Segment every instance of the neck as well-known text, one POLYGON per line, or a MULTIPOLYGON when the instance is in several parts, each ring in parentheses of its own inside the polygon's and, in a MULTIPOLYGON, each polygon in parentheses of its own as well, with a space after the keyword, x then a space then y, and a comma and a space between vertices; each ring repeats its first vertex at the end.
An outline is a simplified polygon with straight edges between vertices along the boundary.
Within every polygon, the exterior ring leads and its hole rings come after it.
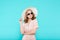
POLYGON ((29 22, 33 19, 28 19, 28 23, 29 22))
POLYGON ((32 19, 27 19, 30 20, 32 19))

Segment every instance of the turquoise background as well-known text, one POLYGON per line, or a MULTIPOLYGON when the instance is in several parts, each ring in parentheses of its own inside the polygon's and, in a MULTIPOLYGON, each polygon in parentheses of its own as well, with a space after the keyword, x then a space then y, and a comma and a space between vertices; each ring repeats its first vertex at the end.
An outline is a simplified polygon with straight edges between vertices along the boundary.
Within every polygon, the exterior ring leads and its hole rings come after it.
POLYGON ((0 0, 0 40, 2 39, 6 40, 4 39, 10 39, 14 40, 12 39, 17 40, 21 40, 22 38, 22 34, 20 32, 20 27, 19 20, 21 17, 23 10, 28 7, 32 6, 37 8, 38 10, 38 16, 37 16, 39 28, 36 33, 36 36, 37 40, 43 40, 56 39, 60 39, 60 0, 0 0))

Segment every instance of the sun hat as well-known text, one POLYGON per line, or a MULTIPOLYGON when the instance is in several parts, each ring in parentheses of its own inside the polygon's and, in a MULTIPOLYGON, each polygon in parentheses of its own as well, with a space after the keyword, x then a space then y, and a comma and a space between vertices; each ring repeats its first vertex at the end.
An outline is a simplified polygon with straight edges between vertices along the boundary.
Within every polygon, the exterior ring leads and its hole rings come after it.
POLYGON ((26 8, 23 12, 22 14, 22 18, 24 21, 25 14, 28 9, 31 9, 32 11, 35 15, 35 17, 37 17, 37 13, 38 13, 36 8, 34 7, 28 7, 30 8, 26 8))

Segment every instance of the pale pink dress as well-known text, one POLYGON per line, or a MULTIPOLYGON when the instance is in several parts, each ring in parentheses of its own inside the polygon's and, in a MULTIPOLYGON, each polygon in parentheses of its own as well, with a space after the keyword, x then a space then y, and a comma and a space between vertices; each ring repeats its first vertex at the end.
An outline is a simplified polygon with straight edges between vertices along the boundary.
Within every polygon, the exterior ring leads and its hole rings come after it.
MULTIPOLYGON (((24 31, 27 32, 33 29, 34 28, 38 29, 36 28, 38 28, 38 23, 36 19, 32 20, 29 24, 29 26, 27 23, 23 24, 24 26, 24 31)), ((35 35, 24 35, 22 39, 23 40, 36 40, 35 35)))

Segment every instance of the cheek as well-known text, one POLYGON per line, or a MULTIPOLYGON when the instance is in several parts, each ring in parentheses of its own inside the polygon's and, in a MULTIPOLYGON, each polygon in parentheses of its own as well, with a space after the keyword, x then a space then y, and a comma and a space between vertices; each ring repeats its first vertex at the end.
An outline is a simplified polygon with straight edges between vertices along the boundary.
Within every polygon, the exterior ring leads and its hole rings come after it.
POLYGON ((33 17, 33 15, 30 16, 33 17))
POLYGON ((28 17, 30 18, 32 16, 29 15, 28 17))
POLYGON ((30 15, 27 17, 31 18, 34 16, 30 15))

